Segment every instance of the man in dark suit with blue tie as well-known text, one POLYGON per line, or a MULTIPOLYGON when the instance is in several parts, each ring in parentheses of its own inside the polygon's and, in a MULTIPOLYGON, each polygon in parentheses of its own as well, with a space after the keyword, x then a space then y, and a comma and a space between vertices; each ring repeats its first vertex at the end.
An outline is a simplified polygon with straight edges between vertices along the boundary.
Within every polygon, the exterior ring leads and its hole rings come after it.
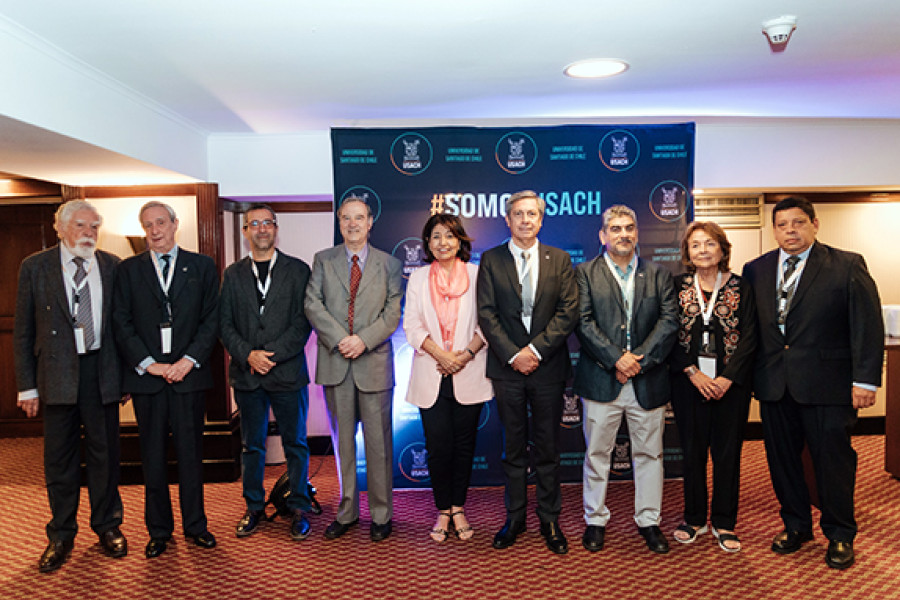
POLYGON ((816 241, 819 224, 813 205, 803 197, 789 197, 776 204, 773 210, 774 237, 780 247, 745 265, 744 276, 753 288, 758 314, 758 351, 754 369, 754 395, 759 400, 765 444, 774 490, 779 501, 784 529, 773 541, 772 550, 782 555, 795 552, 813 538, 810 502, 801 456, 805 444, 812 459, 821 511, 820 525, 829 543, 825 559, 830 568, 848 569, 855 560, 853 542, 858 529, 854 515, 854 495, 857 455, 851 444, 851 432, 857 420, 857 410, 873 405, 882 374, 884 331, 878 292, 861 255, 836 249, 816 241))
POLYGON ((52 518, 45 528, 50 541, 39 562, 40 572, 51 572, 64 565, 74 546, 80 490, 81 430, 83 426, 87 484, 91 508, 90 523, 107 555, 118 558, 127 555, 127 542, 119 529, 124 512, 119 492, 119 406, 120 398, 119 363, 108 315, 118 257, 95 248, 102 219, 93 205, 83 200, 73 200, 59 206, 54 223, 61 243, 24 259, 20 269, 14 327, 14 341, 18 404, 30 419, 36 416, 43 403, 44 423, 44 473, 52 518))
POLYGON ((146 558, 155 558, 165 551, 174 529, 174 521, 168 485, 166 449, 168 434, 171 430, 178 465, 179 495, 183 530, 187 538, 203 548, 213 548, 217 543, 208 529, 203 502, 202 444, 204 427, 205 393, 213 384, 209 360, 217 338, 218 277, 215 264, 210 257, 185 250, 174 243, 179 222, 173 209, 163 202, 151 201, 142 206, 139 218, 146 235, 148 250, 121 262, 115 288, 113 322, 116 338, 123 361, 123 391, 132 394, 138 424, 145 489, 145 520, 151 538, 145 549, 146 558))
POLYGON ((310 525, 304 513, 311 508, 307 485, 309 457, 306 426, 308 407, 307 387, 309 380, 304 350, 311 328, 304 311, 305 294, 311 270, 306 263, 276 249, 278 226, 274 210, 266 204, 253 204, 243 215, 243 235, 250 245, 251 254, 229 266, 224 273, 219 306, 221 340, 230 355, 229 379, 241 414, 243 494, 248 508, 236 527, 236 536, 245 537, 256 532, 260 519, 264 516, 265 494, 263 484, 270 405, 275 418, 287 461, 290 487, 287 505, 292 512, 291 538, 297 542, 309 536, 310 525))
POLYGON ((545 201, 532 191, 523 191, 511 195, 506 202, 506 221, 511 233, 509 242, 486 251, 482 256, 478 272, 477 295, 479 324, 489 345, 487 376, 492 379, 505 439, 503 464, 506 477, 506 523, 493 539, 493 547, 499 549, 511 546, 526 529, 529 411, 535 460, 537 509, 541 532, 549 549, 558 555, 568 552, 567 541, 558 523, 561 506, 559 466, 559 433, 565 384, 572 371, 566 340, 577 323, 577 291, 571 260, 567 252, 538 242, 537 235, 543 223, 545 201))

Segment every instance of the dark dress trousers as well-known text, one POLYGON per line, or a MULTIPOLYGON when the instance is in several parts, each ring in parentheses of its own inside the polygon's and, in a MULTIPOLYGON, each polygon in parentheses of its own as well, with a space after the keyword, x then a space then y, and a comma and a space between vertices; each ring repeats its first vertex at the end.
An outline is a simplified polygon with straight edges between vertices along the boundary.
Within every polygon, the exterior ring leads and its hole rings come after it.
POLYGON ((309 379, 304 350, 311 328, 304 311, 305 294, 310 275, 310 267, 301 260, 278 251, 275 263, 269 270, 270 283, 261 315, 257 279, 251 267, 252 258, 248 256, 228 267, 224 273, 219 304, 220 333, 223 344, 230 355, 229 379, 241 411, 243 493, 249 510, 263 510, 265 498, 263 484, 269 411, 271 405, 282 441, 288 466, 291 491, 287 501, 290 509, 309 511, 310 503, 307 488, 309 453, 306 428, 308 405, 307 387, 309 379), (252 350, 263 350, 275 353, 268 358, 277 364, 265 375, 252 371, 247 361, 252 350))
POLYGON ((70 541, 75 537, 77 529, 77 511, 80 494, 80 428, 84 427, 87 480, 91 509, 91 527, 98 535, 120 525, 124 516, 119 490, 119 408, 120 394, 119 362, 109 317, 118 257, 98 249, 95 254, 102 284, 102 316, 99 350, 82 356, 77 355, 70 304, 61 267, 60 248, 57 246, 27 257, 20 268, 14 329, 14 343, 17 386, 20 391, 37 389, 42 406, 44 422, 44 461, 45 477, 52 517, 46 528, 49 540, 70 541))
POLYGON ((561 509, 558 439, 565 383, 572 371, 566 340, 576 325, 578 312, 576 283, 569 253, 540 243, 538 250, 539 268, 530 333, 522 322, 522 294, 515 262, 507 244, 503 244, 484 252, 479 267, 477 289, 478 321, 488 345, 487 375, 493 382, 505 439, 504 468, 507 479, 506 506, 508 517, 524 523, 527 500, 527 468, 528 416, 530 407, 536 481, 537 513, 543 524, 557 520, 561 509), (508 363, 521 348, 532 344, 541 356, 539 368, 527 376, 515 371, 508 363))
POLYGON ((698 528, 706 524, 708 514, 713 527, 720 530, 734 530, 737 519, 739 494, 741 450, 750 402, 752 362, 756 345, 756 317, 751 288, 739 276, 726 274, 724 282, 716 297, 705 300, 715 302, 711 319, 713 345, 716 358, 716 374, 733 382, 728 391, 718 400, 706 401, 684 372, 688 366, 698 364, 704 325, 696 295, 694 274, 681 274, 674 279, 680 320, 677 341, 669 358, 672 383, 672 403, 683 452, 684 522, 698 528), (710 455, 713 463, 713 499, 709 505, 707 486, 707 463, 710 455))
POLYGON ((171 352, 163 355, 159 325, 167 320, 165 299, 149 250, 121 262, 115 288, 113 323, 123 362, 123 391, 132 394, 138 422, 146 496, 145 519, 151 537, 165 539, 171 536, 174 526, 167 476, 166 439, 171 429, 178 464, 179 492, 183 530, 188 535, 196 536, 208 530, 203 504, 202 444, 205 406, 205 391, 213 387, 209 358, 217 339, 218 275, 212 258, 179 247, 170 291, 172 335, 171 352), (189 371, 182 381, 173 384, 148 373, 138 374, 136 367, 148 356, 161 363, 175 363, 187 354, 201 365, 189 371))
POLYGON ((877 288, 860 255, 815 242, 802 272, 788 312, 783 334, 776 323, 776 275, 779 264, 779 250, 772 251, 745 265, 744 277, 752 287, 758 315, 758 351, 754 368, 753 391, 760 404, 766 450, 774 488, 781 505, 781 516, 787 529, 806 532, 813 530, 809 494, 804 478, 801 454, 805 442, 810 449, 822 512, 820 523, 824 534, 831 541, 853 542, 857 529, 854 513, 854 493, 857 458, 849 437, 858 413, 852 406, 851 387, 854 382, 876 386, 881 384, 884 330, 877 288))

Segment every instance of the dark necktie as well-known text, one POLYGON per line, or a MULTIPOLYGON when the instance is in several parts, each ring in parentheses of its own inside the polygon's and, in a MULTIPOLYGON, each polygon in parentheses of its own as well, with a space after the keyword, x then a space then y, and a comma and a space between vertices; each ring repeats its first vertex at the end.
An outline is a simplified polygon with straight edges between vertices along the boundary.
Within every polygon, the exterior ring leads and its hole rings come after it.
POLYGON ((89 351, 93 346, 95 339, 92 305, 91 300, 89 282, 84 282, 83 287, 79 288, 87 275, 85 268, 85 259, 76 256, 73 260, 77 268, 74 276, 74 280, 76 287, 73 291, 74 298, 77 303, 77 311, 75 317, 75 325, 83 328, 85 345, 85 350, 89 351))
POLYGON ((164 254, 159 257, 163 261, 162 272, 162 276, 164 283, 168 278, 169 273, 171 256, 168 254, 164 254))
POLYGON ((348 310, 348 325, 350 334, 353 334, 354 315, 355 307, 355 301, 359 287, 362 273, 359 264, 359 257, 356 255, 352 255, 352 264, 350 270, 350 296, 348 310))
POLYGON ((792 282, 789 287, 785 287, 790 277, 794 274, 801 259, 797 256, 789 256, 784 263, 784 272, 782 278, 782 283, 780 287, 777 291, 778 296, 777 301, 778 310, 777 321, 779 325, 784 325, 786 318, 796 287, 796 281, 792 282))

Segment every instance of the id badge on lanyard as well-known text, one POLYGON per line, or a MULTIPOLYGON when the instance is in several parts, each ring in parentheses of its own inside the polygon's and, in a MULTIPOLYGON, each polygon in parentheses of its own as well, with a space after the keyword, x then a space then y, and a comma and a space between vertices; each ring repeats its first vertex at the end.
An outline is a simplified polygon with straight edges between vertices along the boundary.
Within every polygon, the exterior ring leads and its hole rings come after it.
POLYGON ((703 329, 698 357, 698 367, 701 372, 713 379, 717 376, 717 360, 715 352, 715 340, 712 322, 712 316, 718 293, 722 285, 722 273, 718 271, 715 285, 707 305, 700 287, 699 276, 695 275, 694 281, 696 294, 703 322, 703 329))
POLYGON ((161 352, 166 355, 172 353, 172 312, 169 292, 175 271, 175 264, 174 259, 170 266, 167 278, 164 280, 157 256, 152 256, 154 267, 163 293, 165 304, 165 320, 159 324, 160 334, 160 342, 161 352))

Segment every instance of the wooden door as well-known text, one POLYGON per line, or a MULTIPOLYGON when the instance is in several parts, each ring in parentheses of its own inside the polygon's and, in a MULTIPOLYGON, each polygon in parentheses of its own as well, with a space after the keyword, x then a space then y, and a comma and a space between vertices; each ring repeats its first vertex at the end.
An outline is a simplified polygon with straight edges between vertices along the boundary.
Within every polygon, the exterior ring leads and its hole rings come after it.
POLYGON ((55 245, 58 240, 52 223, 57 204, 38 204, 24 205, 0 205, 0 238, 3 244, 3 250, 0 254, 0 364, 0 437, 42 436, 42 421, 40 416, 28 420, 16 404, 17 394, 14 364, 13 331, 19 266, 24 258, 33 253, 55 245))

